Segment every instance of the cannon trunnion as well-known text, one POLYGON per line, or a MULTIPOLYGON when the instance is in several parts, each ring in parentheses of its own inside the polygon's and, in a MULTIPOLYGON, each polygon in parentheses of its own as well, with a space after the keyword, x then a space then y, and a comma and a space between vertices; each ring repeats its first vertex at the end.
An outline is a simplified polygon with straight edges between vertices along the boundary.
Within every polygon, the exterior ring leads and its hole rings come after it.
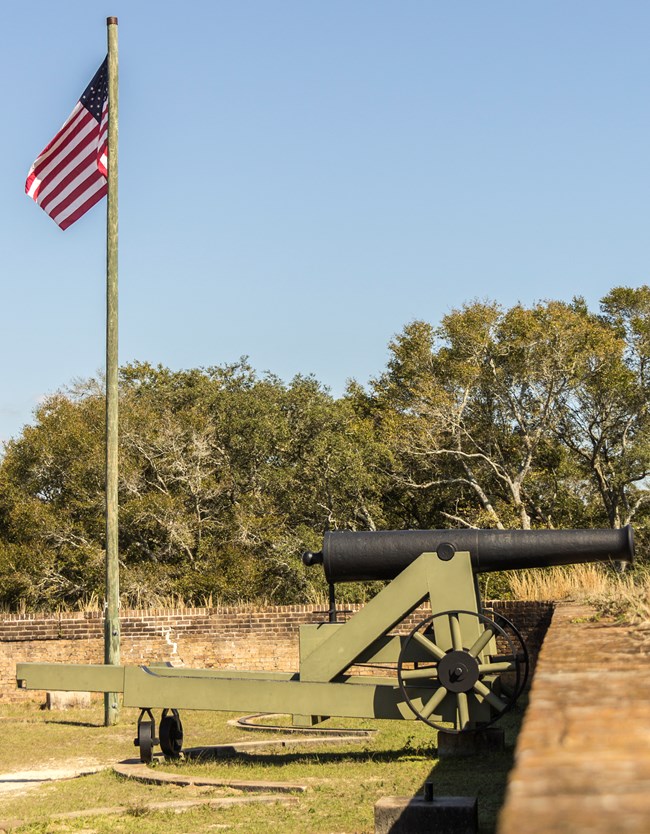
POLYGON ((179 709, 293 713, 296 726, 312 725, 330 716, 389 719, 421 720, 442 732, 457 733, 483 729, 513 707, 528 679, 528 653, 519 631, 506 618, 483 611, 475 577, 478 572, 607 560, 630 561, 634 558, 632 529, 618 530, 532 531, 470 530, 355 532, 326 533, 322 552, 304 554, 305 564, 322 564, 332 591, 336 582, 382 579, 392 580, 346 623, 332 622, 301 626, 299 672, 269 672, 174 668, 167 665, 131 666, 96 666, 61 664, 17 664, 17 685, 29 689, 122 692, 124 705, 141 707, 136 740, 142 761, 151 761, 154 745, 160 744, 166 756, 177 757, 181 752, 183 732, 179 709), (403 622, 423 603, 430 603, 431 614, 415 625, 403 622), (153 709, 163 709, 157 738, 153 709), (372 675, 363 668, 372 665, 372 675))

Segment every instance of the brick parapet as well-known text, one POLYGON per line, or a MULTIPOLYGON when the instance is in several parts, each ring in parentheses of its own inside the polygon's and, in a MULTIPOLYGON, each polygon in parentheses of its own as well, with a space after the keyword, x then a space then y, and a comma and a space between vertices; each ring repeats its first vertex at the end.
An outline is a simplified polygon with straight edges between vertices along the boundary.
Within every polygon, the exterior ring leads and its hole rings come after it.
POLYGON ((587 606, 561 604, 556 608, 542 648, 525 718, 517 743, 515 760, 498 826, 498 834, 574 834, 582 832, 593 834, 646 834, 650 829, 650 659, 649 647, 625 625, 599 620, 587 606))

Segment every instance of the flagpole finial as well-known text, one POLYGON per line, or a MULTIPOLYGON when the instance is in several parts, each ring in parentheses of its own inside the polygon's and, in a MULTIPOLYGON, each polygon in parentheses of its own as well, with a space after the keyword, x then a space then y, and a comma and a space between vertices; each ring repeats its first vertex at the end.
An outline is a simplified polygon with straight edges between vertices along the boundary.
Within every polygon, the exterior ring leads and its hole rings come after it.
POLYGON ((117 25, 118 23, 118 18, 114 16, 110 16, 112 17, 107 17, 107 25, 117 25))

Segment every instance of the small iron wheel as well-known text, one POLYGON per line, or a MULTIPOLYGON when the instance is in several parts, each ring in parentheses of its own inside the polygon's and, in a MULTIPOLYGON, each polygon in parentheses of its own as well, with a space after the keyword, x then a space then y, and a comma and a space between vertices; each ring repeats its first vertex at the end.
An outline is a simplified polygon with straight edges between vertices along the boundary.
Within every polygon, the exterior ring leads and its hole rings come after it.
POLYGON ((503 626, 483 614, 460 610, 440 612, 421 621, 408 635, 402 646, 398 660, 397 675, 400 688, 407 704, 417 718, 439 731, 453 734, 486 728, 513 706, 522 689, 522 661, 511 638, 503 626), (514 691, 504 698, 483 683, 483 678, 489 675, 500 675, 507 672, 515 672, 514 691), (469 697, 481 697, 493 708, 494 716, 490 721, 470 722, 469 697), (483 626, 482 632, 471 646, 464 645, 459 615, 474 616, 483 626), (448 696, 456 700, 456 724, 454 728, 430 718, 448 696), (441 624, 446 620, 451 635, 452 649, 444 650, 435 643, 435 626, 437 621, 441 624), (430 657, 430 662, 419 662, 416 668, 404 668, 413 642, 430 657), (506 655, 486 655, 484 651, 494 637, 507 649, 506 655), (419 706, 413 703, 414 689, 431 688, 431 696, 419 706))
POLYGON ((139 747, 140 758, 143 763, 150 764, 153 759, 153 747, 159 742, 155 737, 155 721, 150 709, 142 709, 137 724, 137 736, 134 740, 134 745, 139 747))
POLYGON ((172 709, 170 715, 168 709, 163 709, 159 727, 159 740, 162 751, 166 758, 175 759, 179 758, 183 744, 183 729, 179 714, 176 709, 172 709))

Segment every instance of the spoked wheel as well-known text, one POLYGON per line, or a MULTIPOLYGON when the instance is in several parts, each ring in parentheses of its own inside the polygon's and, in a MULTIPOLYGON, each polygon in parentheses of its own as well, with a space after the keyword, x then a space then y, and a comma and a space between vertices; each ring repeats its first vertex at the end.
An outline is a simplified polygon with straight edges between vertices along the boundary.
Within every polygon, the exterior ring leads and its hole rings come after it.
POLYGON ((178 711, 175 709, 170 710, 164 709, 162 713, 159 729, 159 740, 162 751, 166 758, 175 759, 179 758, 183 744, 183 728, 178 711))
POLYGON ((139 747, 140 758, 143 763, 149 764, 153 759, 153 748, 158 741, 155 737, 155 721, 150 709, 142 709, 137 724, 137 737, 134 741, 134 745, 139 747))
MULTIPOLYGON (((514 700, 516 701, 525 689, 528 682, 530 671, 530 656, 524 639, 517 627, 507 618, 502 614, 495 612, 494 617, 495 622, 505 630, 512 639, 517 652, 514 659, 519 662, 521 670, 519 685, 514 687, 508 683, 502 682, 502 690, 508 694, 514 694, 514 700)), ((500 661, 513 660, 512 656, 501 656, 493 658, 494 661, 500 661)))
POLYGON ((522 689, 523 666, 512 639, 502 625, 484 615, 469 611, 448 611, 435 614, 420 622, 406 638, 399 655, 397 673, 400 688, 409 707, 418 718, 437 730, 455 734, 463 731, 482 729, 490 725, 513 706, 522 689), (487 676, 500 675, 515 672, 514 691, 504 698, 482 681, 487 676), (446 697, 456 699, 456 726, 452 727, 430 718, 442 704, 446 697), (471 645, 465 645, 459 619, 461 615, 475 617, 479 622, 483 630, 471 645), (488 721, 472 721, 470 715, 470 697, 477 697, 489 703, 495 715, 488 721), (413 642, 431 658, 430 662, 419 663, 417 668, 403 668, 412 654, 413 642), (448 650, 443 649, 435 642, 435 628, 448 626, 452 647, 448 650), (498 638, 507 651, 505 656, 484 655, 492 638, 498 638), (422 698, 423 689, 431 691, 431 696, 422 698), (421 707, 415 704, 413 699, 420 699, 421 707))

